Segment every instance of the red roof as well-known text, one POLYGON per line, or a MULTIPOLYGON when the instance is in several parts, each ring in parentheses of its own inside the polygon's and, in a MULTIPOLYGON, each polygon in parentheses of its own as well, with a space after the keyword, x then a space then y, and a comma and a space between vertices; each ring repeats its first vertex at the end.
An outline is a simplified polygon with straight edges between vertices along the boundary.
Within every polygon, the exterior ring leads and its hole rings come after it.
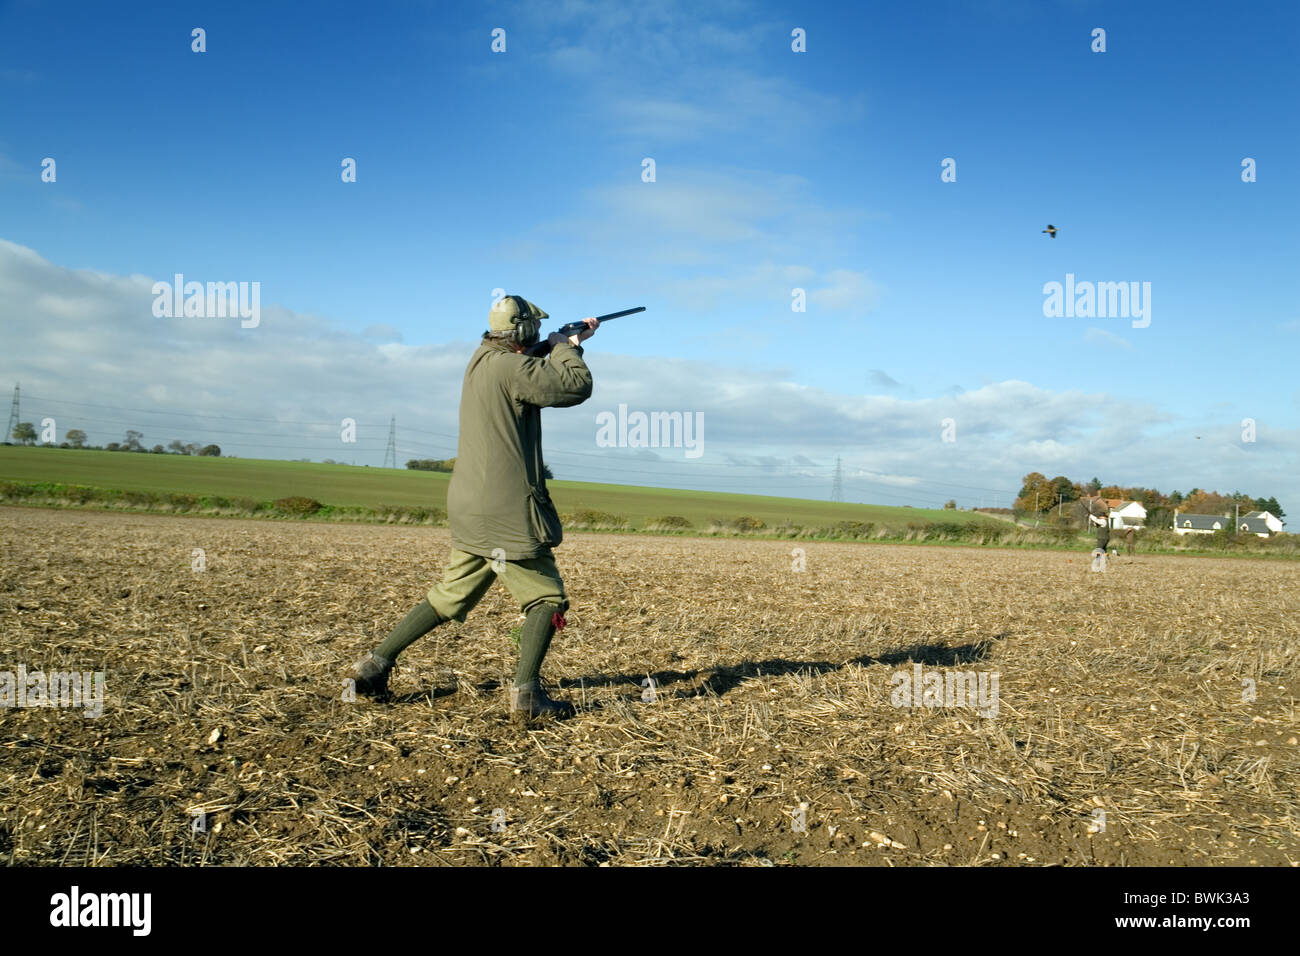
POLYGON ((1121 510, 1127 503, 1125 499, 1115 498, 1102 498, 1094 496, 1090 496, 1087 500, 1091 501, 1096 500, 1104 504, 1109 508, 1113 510, 1121 510))

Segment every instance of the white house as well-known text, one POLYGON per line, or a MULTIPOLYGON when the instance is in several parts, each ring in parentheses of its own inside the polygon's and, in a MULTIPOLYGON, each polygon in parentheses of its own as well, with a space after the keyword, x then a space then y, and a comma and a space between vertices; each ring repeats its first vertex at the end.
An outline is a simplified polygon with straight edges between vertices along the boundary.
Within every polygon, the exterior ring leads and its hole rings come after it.
POLYGON ((1261 511, 1253 511, 1245 515, 1242 515, 1239 520, 1238 530, 1243 533, 1252 534, 1266 538, 1281 531, 1282 522, 1270 513, 1261 511))
POLYGON ((1143 505, 1135 501, 1126 502, 1119 498, 1087 498, 1090 513, 1100 513, 1100 506, 1107 508, 1109 528, 1114 529, 1122 529, 1130 527, 1144 527, 1147 516, 1147 511, 1143 505))
POLYGON ((1109 514, 1111 528, 1144 527, 1147 516, 1147 510, 1140 502, 1131 501, 1118 508, 1111 507, 1109 514))
POLYGON ((1190 514, 1181 514, 1175 510, 1173 530, 1179 534, 1211 534, 1223 528, 1231 525, 1231 518, 1227 516, 1190 514))

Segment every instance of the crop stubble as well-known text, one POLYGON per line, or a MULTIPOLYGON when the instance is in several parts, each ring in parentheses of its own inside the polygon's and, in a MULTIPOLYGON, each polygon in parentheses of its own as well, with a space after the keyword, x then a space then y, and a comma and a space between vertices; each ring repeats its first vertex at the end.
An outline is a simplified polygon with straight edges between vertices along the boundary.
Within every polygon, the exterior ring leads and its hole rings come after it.
POLYGON ((1292 864, 1300 860, 1296 570, 1282 563, 1162 556, 1118 560, 1106 574, 1089 574, 1086 554, 800 542, 807 570, 795 572, 791 542, 573 535, 556 553, 574 604, 544 672, 581 708, 574 721, 526 731, 508 722, 501 682, 515 667, 509 633, 520 617, 503 588, 494 588, 466 624, 440 627, 403 655, 389 704, 342 700, 343 670, 388 631, 440 574, 450 540, 446 530, 217 520, 5 508, 0 575, 0 669, 106 671, 105 716, 55 709, 0 710, 0 860, 20 864, 896 865, 1292 864), (916 662, 928 669, 997 672, 1000 695, 994 719, 965 708, 893 708, 890 676, 916 662), (191 570, 194 548, 205 550, 206 571, 191 570), (1256 700, 1243 700, 1243 680, 1254 680, 1256 700))

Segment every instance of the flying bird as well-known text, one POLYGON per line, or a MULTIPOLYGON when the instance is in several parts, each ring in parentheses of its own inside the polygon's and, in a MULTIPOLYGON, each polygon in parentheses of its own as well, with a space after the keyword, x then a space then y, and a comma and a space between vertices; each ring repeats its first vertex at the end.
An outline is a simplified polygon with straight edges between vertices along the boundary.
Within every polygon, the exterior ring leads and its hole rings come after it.
POLYGON ((1047 228, 1041 231, 1048 234, 1050 238, 1054 239, 1058 230, 1054 225, 1048 224, 1047 228))

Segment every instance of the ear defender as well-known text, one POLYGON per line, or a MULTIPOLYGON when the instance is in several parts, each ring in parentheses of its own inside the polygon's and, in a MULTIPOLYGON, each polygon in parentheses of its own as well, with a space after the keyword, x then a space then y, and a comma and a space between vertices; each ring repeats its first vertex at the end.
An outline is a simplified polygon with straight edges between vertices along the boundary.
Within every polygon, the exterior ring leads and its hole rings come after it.
POLYGON ((514 328, 511 342, 526 347, 535 344, 538 338, 541 323, 533 315, 532 308, 521 298, 517 296, 510 296, 516 307, 517 313, 514 319, 514 328))
POLYGON ((497 340, 527 347, 538 342, 541 320, 547 317, 546 313, 519 296, 509 295, 503 297, 494 304, 489 314, 489 329, 488 336, 497 340))

